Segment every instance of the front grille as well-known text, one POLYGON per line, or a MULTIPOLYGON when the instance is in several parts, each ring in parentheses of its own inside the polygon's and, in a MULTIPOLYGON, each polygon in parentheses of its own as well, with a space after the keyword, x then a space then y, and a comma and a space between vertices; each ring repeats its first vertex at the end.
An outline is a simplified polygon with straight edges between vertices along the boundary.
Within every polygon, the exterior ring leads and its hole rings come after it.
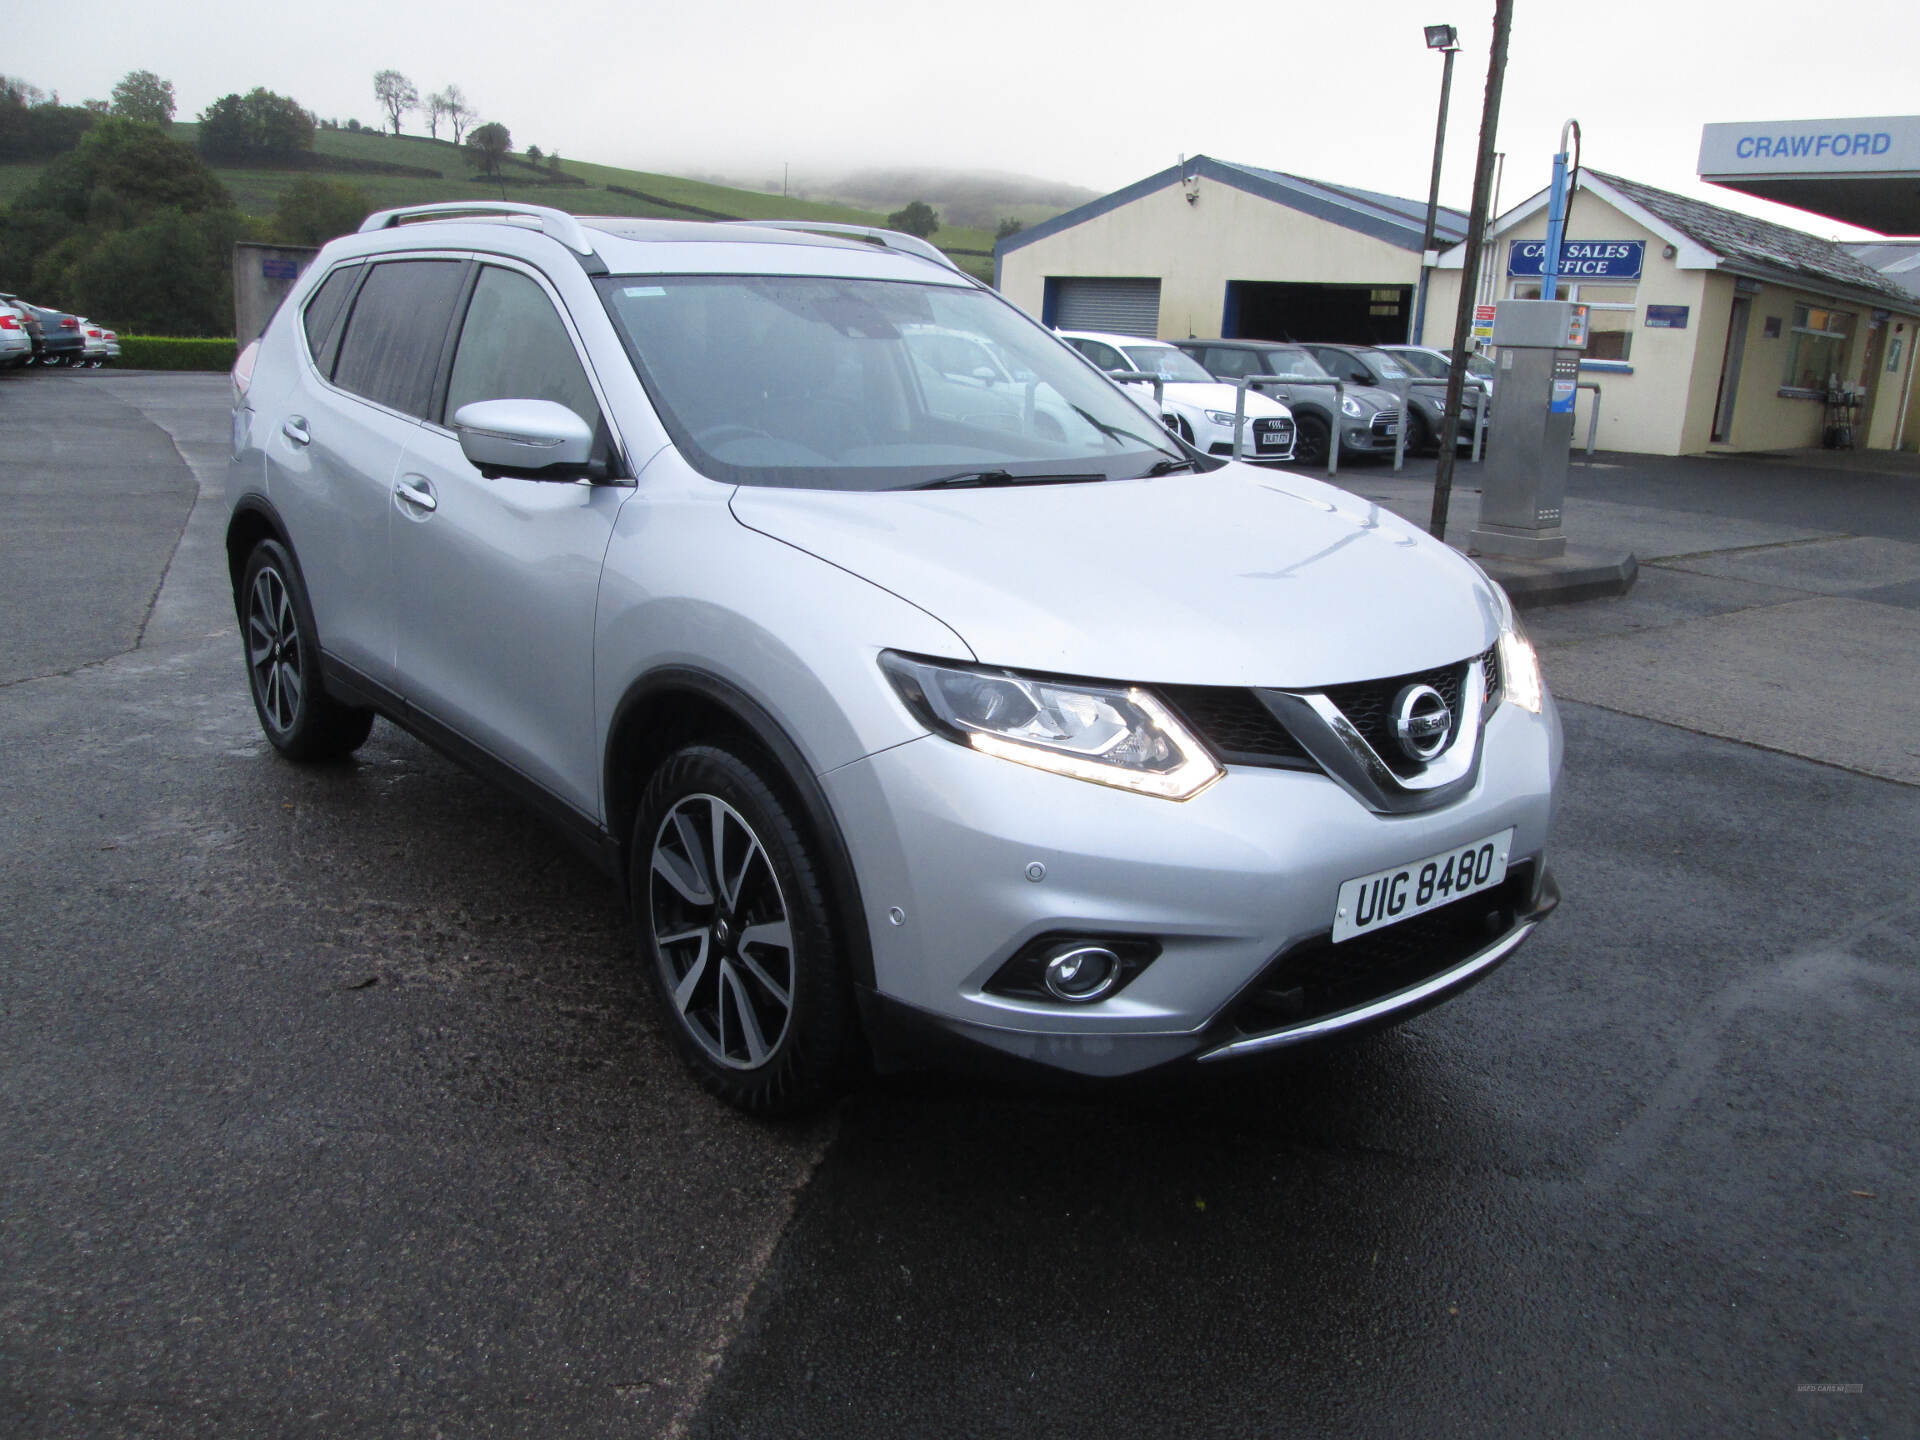
POLYGON ((1377 435, 1385 435, 1393 427, 1397 426, 1401 418, 1401 412, 1397 410, 1384 410, 1375 413, 1369 422, 1371 430, 1377 435))
POLYGON ((1402 755, 1393 735, 1392 705, 1397 695, 1407 686, 1423 684, 1432 686, 1445 701, 1453 719, 1447 742, 1450 747, 1457 733, 1461 716, 1461 688, 1472 662, 1466 661, 1420 673, 1326 688, 1325 695, 1348 719, 1377 754, 1398 775, 1418 774, 1423 765, 1402 755))
POLYGON ((1312 768, 1312 763, 1304 750, 1251 690, 1234 687, 1194 686, 1162 686, 1156 691, 1224 763, 1285 768, 1312 768))
MULTIPOLYGON (((1284 768, 1318 768, 1306 751, 1252 690, 1235 687, 1197 686, 1159 686, 1155 690, 1223 763, 1284 768)), ((1394 770, 1403 775, 1418 773, 1420 765, 1403 760, 1393 739, 1390 709, 1394 698, 1406 684, 1430 683, 1443 696, 1455 720, 1450 745, 1461 715, 1460 692, 1471 660, 1420 674, 1326 688, 1324 692, 1394 770)), ((1497 651, 1492 648, 1477 658, 1486 666, 1485 704, 1492 705, 1499 693, 1497 651)))
POLYGON ((1242 995, 1228 1014, 1232 1027, 1252 1036, 1308 1022, 1354 1008, 1411 987, 1465 961, 1515 927, 1532 898, 1534 879, 1532 863, 1515 866, 1501 885, 1376 932, 1335 944, 1329 932, 1284 950, 1242 995))

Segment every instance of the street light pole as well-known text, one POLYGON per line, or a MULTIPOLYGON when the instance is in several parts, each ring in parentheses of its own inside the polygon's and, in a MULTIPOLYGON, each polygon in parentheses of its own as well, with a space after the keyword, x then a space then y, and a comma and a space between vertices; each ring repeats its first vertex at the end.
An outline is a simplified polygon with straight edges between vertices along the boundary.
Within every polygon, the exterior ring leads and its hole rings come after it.
POLYGON ((1464 250, 1444 416, 1428 533, 1444 540, 1456 456, 1456 439, 1466 367, 1470 322, 1476 297, 1471 277, 1477 275, 1490 205, 1496 139, 1514 0, 1495 0, 1493 36, 1482 116, 1472 204, 1464 250))
POLYGON ((1427 45, 1443 52, 1443 74, 1433 154, 1429 196, 1427 205, 1417 299, 1407 339, 1408 344, 1421 344, 1424 331, 1425 313, 1431 269, 1430 258, 1435 248, 1438 199, 1454 57, 1458 51, 1457 32, 1453 26, 1427 26, 1425 32, 1427 45))

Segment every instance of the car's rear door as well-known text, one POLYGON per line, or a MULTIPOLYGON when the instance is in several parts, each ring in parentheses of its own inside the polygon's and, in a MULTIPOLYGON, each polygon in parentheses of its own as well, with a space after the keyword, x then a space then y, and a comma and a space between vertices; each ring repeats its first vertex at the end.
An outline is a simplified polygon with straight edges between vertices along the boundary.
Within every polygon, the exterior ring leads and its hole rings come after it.
POLYGON ((421 255, 343 266, 322 280, 303 311, 301 322, 308 361, 265 422, 271 427, 266 444, 268 495, 286 525, 311 601, 320 641, 327 656, 386 686, 393 678, 393 607, 388 532, 397 467, 429 404, 469 262, 455 257, 421 255))
POLYGON ((517 262, 488 260, 473 275, 445 384, 427 423, 417 430, 394 483, 392 543, 397 672, 409 708, 448 729, 590 819, 598 819, 600 762, 595 737, 593 657, 594 622, 601 568, 616 516, 632 489, 622 485, 484 477, 466 460, 450 422, 464 404, 492 399, 544 399, 568 406, 595 429, 603 455, 611 458, 615 447, 575 334, 554 291, 536 271, 517 262))

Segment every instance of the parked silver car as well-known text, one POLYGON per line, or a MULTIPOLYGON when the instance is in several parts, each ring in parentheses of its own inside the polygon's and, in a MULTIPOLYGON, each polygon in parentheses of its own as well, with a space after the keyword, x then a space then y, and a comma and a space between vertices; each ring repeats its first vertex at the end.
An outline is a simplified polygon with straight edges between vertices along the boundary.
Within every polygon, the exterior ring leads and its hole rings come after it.
POLYGON ((1478 979, 1512 952, 1556 902, 1545 851, 1562 743, 1556 711, 1506 598, 1471 562, 1375 505, 1303 476, 1214 459, 1181 442, 1058 339, 919 241, 885 232, 573 217, 537 207, 485 203, 384 212, 325 247, 236 369, 227 548, 251 691, 267 739, 296 761, 348 754, 382 714, 522 795, 628 887, 641 962, 691 1070, 728 1101, 764 1113, 817 1104, 866 1064, 920 1063, 942 1048, 1090 1077, 1239 1059, 1409 1015, 1478 979), (956 336, 993 357, 981 387, 1035 397, 968 417, 928 405, 913 344, 956 336))

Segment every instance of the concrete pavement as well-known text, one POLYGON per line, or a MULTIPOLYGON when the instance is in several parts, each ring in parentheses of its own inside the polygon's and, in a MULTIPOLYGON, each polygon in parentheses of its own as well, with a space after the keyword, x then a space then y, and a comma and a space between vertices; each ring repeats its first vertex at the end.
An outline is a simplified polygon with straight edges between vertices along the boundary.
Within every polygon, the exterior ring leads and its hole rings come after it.
MULTIPOLYGON (((1899 473, 1828 471, 1819 490, 1779 462, 1624 463, 1577 473, 1568 523, 1654 538, 1654 562, 1628 598, 1530 613, 1568 722, 1569 760, 1553 856, 1566 904, 1513 961, 1472 993, 1396 1031, 1248 1077, 1087 1099, 915 1076, 877 1084, 809 1126, 758 1127, 705 1100, 678 1072, 633 976, 617 896, 522 810, 384 724, 354 764, 301 770, 270 754, 248 708, 218 544, 225 381, 106 373, 0 381, 0 424, 11 438, 56 429, 76 447, 0 473, 0 538, 21 514, 140 516, 125 547, 68 529, 34 586, 0 594, 0 636, 41 634, 14 606, 81 607, 122 573, 112 625, 51 636, 0 694, 0 1433, 28 1436, 1072 1436, 1636 1433, 1898 1436, 1919 1412, 1920 1230, 1914 1199, 1920 789, 1866 772, 1903 763, 1886 731, 1911 680, 1903 546, 1920 543, 1920 509, 1899 473), (152 463, 123 506, 97 480, 133 453, 152 463), (1761 712, 1779 733, 1716 739, 1761 712)), ((1424 512, 1417 483, 1360 471, 1348 483, 1424 512)))

